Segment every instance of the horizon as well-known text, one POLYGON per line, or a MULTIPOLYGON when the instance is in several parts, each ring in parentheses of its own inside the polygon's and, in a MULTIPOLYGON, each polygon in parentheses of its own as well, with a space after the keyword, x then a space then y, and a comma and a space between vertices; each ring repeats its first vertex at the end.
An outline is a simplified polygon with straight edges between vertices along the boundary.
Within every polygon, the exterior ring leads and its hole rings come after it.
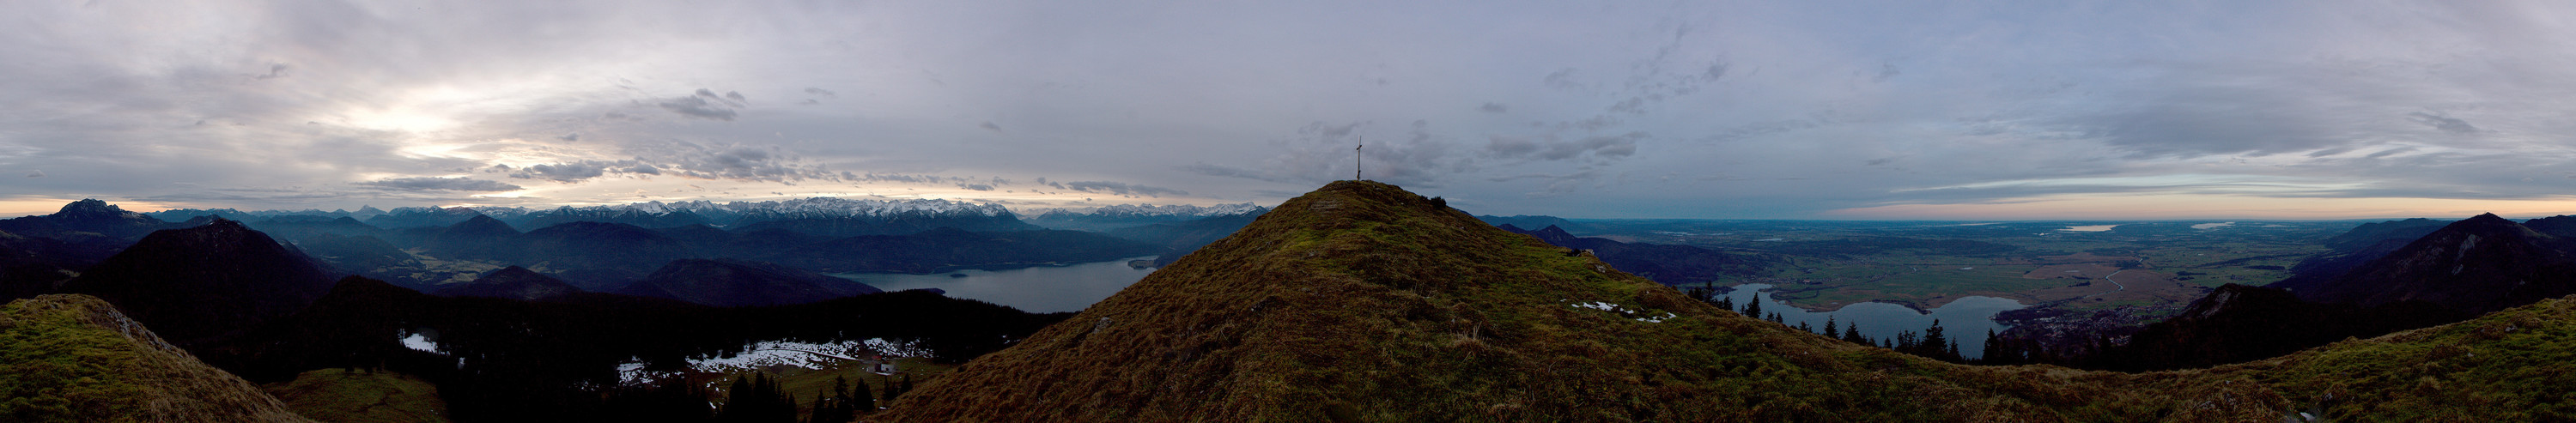
POLYGON ((2194 5, 1865 2, 1842 8, 1792 1, 1727 1, 1665 5, 1311 2, 1279 4, 1172 4, 1120 1, 1073 6, 1024 0, 949 4, 586 2, 535 4, 206 2, 186 5, 35 2, 0 4, 0 56, 13 57, 0 125, 0 217, 50 212, 35 205, 95 197, 143 208, 354 209, 365 203, 543 207, 673 200, 750 201, 817 196, 951 199, 1021 208, 1151 204, 1275 203, 1356 171, 1486 213, 1612 218, 1902 220, 2345 220, 2403 216, 2576 214, 2576 149, 2567 148, 2576 85, 2576 26, 2550 17, 2576 15, 2576 4, 2252 2, 2194 5))
MULTIPOLYGON (((1648 217, 1593 217, 1546 215, 1479 213, 1468 212, 1479 217, 1544 217, 1578 221, 1755 221, 1890 222, 2086 223, 2091 222, 2116 223, 2189 222, 2220 223, 2249 222, 2310 222, 2389 221, 2422 218, 2440 220, 2457 220, 2491 213, 2507 219, 2517 221, 2576 214, 2566 213, 2533 215, 2487 212, 2474 212, 2456 218, 2443 216, 2372 216, 2341 218, 2286 219, 2280 218, 2183 217, 2171 218, 2073 218, 1931 219, 1858 218, 1840 219, 1812 218, 1648 217)), ((501 207, 534 210, 549 210, 561 207, 612 207, 649 202, 640 201, 631 203, 543 206, 442 205, 386 206, 362 205, 386 211, 417 207, 465 208, 501 207)), ((58 212, 63 206, 81 200, 65 200, 41 211, 29 211, 0 208, 0 219, 46 215, 58 212)), ((1103 207, 1140 204, 1123 203, 1073 208, 1022 208, 1003 206, 1007 210, 1020 217, 1034 216, 1030 211, 1057 209, 1087 213, 1103 207)), ((99 199, 119 209, 139 213, 155 213, 173 210, 195 209, 210 210, 226 208, 163 207, 155 208, 141 208, 111 200, 99 199)), ((351 208, 323 209, 233 209, 244 213, 313 211, 322 212, 355 212, 351 208)), ((1251 202, 1256 206, 1268 209, 1279 204, 1251 202)), ((995 205, 951 199, 920 199, 957 201, 980 205, 995 205)), ((733 201, 702 200, 721 204, 733 201)), ((746 200, 742 202, 780 201, 776 200, 746 200)), ((0 202, 0 207, 19 203, 0 202)), ((898 198, 884 198, 892 200, 915 200, 898 198)))

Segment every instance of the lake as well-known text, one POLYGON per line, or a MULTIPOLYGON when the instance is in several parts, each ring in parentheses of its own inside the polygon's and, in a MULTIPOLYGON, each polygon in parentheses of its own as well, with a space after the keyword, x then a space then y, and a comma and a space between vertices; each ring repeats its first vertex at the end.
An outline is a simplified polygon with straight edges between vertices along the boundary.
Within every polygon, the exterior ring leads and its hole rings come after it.
POLYGON ((1997 313, 2024 307, 2015 300, 1978 296, 1965 297, 1948 303, 1926 314, 1897 304, 1873 302, 1850 304, 1830 312, 1812 312, 1792 306, 1772 298, 1769 284, 1742 284, 1726 295, 1739 307, 1757 298, 1763 303, 1763 313, 1780 313, 1787 324, 1793 326, 1803 321, 1820 330, 1829 317, 1841 324, 1858 324, 1860 332, 1874 340, 1890 339, 1900 331, 1914 331, 1920 333, 1938 318, 1945 329, 1945 335, 1957 340, 1962 355, 1969 358, 1981 358, 1988 329, 1999 333, 2008 327, 1992 321, 1997 313))
POLYGON ((1001 270, 964 270, 923 275, 895 273, 843 273, 830 275, 860 282, 888 291, 930 288, 942 289, 949 297, 980 300, 1036 313, 1079 311, 1110 296, 1140 280, 1155 269, 1134 269, 1126 264, 1132 260, 1151 260, 1151 256, 1123 260, 1001 270))

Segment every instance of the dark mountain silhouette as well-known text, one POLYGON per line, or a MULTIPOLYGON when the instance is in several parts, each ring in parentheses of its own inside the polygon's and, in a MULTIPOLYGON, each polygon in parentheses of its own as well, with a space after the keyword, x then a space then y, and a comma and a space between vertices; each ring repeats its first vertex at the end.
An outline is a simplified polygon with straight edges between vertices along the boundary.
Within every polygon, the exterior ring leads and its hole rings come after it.
POLYGON ((767 263, 730 260, 683 259, 674 261, 633 284, 614 291, 620 294, 673 299, 704 305, 726 307, 800 304, 883 291, 862 283, 767 263))
POLYGON ((2541 233, 2564 239, 2576 239, 2576 215, 2562 215, 2533 219, 2523 222, 2524 226, 2541 233))
POLYGON ((935 216, 837 216, 815 217, 778 217, 748 216, 731 227, 736 232, 748 232, 766 230, 784 230, 808 235, 832 238, 877 235, 908 235, 938 228, 949 228, 980 232, 1024 231, 1044 229, 1020 221, 1012 215, 1002 214, 993 216, 973 215, 935 216))
POLYGON ((1496 226, 1509 225, 1521 228, 1543 228, 1553 226, 1563 228, 1579 228, 1578 224, 1562 218, 1552 216, 1536 215, 1494 216, 1488 215, 1479 215, 1477 219, 1496 226))
POLYGON ((364 222, 370 225, 386 229, 399 229, 421 227, 443 227, 453 225, 483 214, 475 210, 463 207, 447 208, 433 207, 410 207, 400 208, 368 218, 364 222))
POLYGON ((563 279, 587 290, 604 291, 633 281, 673 260, 695 257, 695 250, 680 241, 650 230, 626 224, 594 222, 572 222, 534 230, 513 239, 521 245, 515 262, 530 265, 542 264, 563 279))
POLYGON ((2386 237, 2416 232, 2430 221, 2413 219, 2369 224, 2327 242, 2335 248, 2350 249, 2346 256, 2388 250, 2332 278, 2304 275, 2262 288, 2229 284, 2199 300, 2179 316, 2147 326, 2119 346, 2091 346, 2099 352, 2075 355, 2069 365, 2120 370, 2152 370, 2199 367, 2272 357, 2353 337, 2367 337, 2455 322, 2492 312, 2576 293, 2576 243, 2541 233, 2489 213, 2449 223, 2392 249, 2386 237))
POLYGON ((493 271, 469 283, 450 285, 436 291, 434 295, 452 297, 489 297, 533 301, 559 297, 584 291, 559 279, 541 274, 518 266, 511 266, 493 271))
POLYGON ((0 231, 28 237, 42 237, 83 244, 98 243, 114 244, 119 247, 153 231, 175 227, 170 223, 138 213, 127 211, 97 199, 85 199, 66 204, 54 214, 39 216, 29 216, 0 220, 0 231))
POLYGON ((1258 212, 1208 217, 1178 222, 1162 223, 1114 229, 1105 233, 1124 239, 1161 246, 1164 251, 1153 261, 1156 267, 1166 266, 1183 256, 1219 239, 1226 237, 1252 222, 1268 210, 1262 209, 1258 212))
POLYGON ((416 240, 427 255, 444 259, 516 260, 524 252, 519 238, 522 233, 515 228, 497 219, 488 216, 477 214, 459 222, 432 230, 414 230, 416 240))
POLYGON ((1153 246, 1090 232, 1046 230, 980 233, 951 228, 939 228, 908 235, 877 235, 850 237, 807 244, 766 257, 767 261, 824 272, 883 271, 927 273, 963 268, 1024 266, 1038 264, 1105 261, 1152 254, 1160 250, 1153 246))
POLYGON ((220 220, 201 227, 155 231, 131 247, 88 269, 79 277, 64 284, 62 292, 94 295, 106 300, 180 345, 191 345, 250 328, 263 321, 294 312, 327 292, 332 283, 328 274, 309 257, 235 221, 220 220))
POLYGON ((1573 249, 1588 250, 1613 266, 1665 284, 1700 284, 1731 276, 1738 277, 1758 274, 1776 259, 1765 255, 1752 253, 1731 253, 1690 246, 1635 243, 1626 243, 1603 238, 1576 237, 1557 226, 1548 226, 1538 230, 1526 230, 1507 223, 1499 226, 1502 230, 1534 236, 1552 245, 1573 249))
POLYGON ((316 233, 293 243, 296 247, 339 273, 363 275, 375 278, 397 277, 406 278, 422 266, 417 257, 381 239, 371 236, 342 236, 329 233, 316 233))
POLYGON ((353 218, 300 215, 282 215, 261 219, 242 221, 245 225, 282 240, 297 241, 324 235, 347 237, 367 236, 372 237, 383 237, 386 231, 353 218))
POLYGON ((114 422, 137 421, 168 422, 310 422, 289 410, 285 404, 245 380, 209 365, 171 344, 103 300, 85 295, 49 295, 14 301, 0 307, 0 360, 7 368, 0 378, 0 420, 19 422, 114 422))
POLYGON ((2364 306, 2303 301, 2287 290, 2229 284, 2196 301, 2177 317, 2149 325, 2130 336, 2128 342, 2070 364, 2091 368, 2137 371, 2207 367, 2275 357, 2353 337, 2373 337, 2398 331, 2433 326, 2463 320, 2474 315, 2416 301, 2364 306))
POLYGON ((105 257, 92 249, 50 238, 31 238, 0 231, 0 301, 20 299, 58 290, 60 284, 77 275, 76 269, 86 268, 105 257))
POLYGON ((2425 218, 2410 219, 2362 224, 2347 232, 2323 241, 2329 252, 2305 259, 2290 268, 2291 277, 2264 286, 2302 292, 2342 276, 2353 269, 2396 250, 2451 223, 2425 218))
POLYGON ((2576 293, 2576 243, 2541 233, 2489 213, 2448 225, 2314 288, 2297 292, 2306 300, 2367 306, 2407 301, 2424 301, 2475 315, 2576 293))
POLYGON ((703 216, 685 210, 659 213, 630 209, 560 207, 556 209, 532 212, 509 220, 510 225, 518 227, 539 228, 574 222, 618 223, 647 228, 663 228, 710 224, 703 216))
POLYGON ((1248 215, 1257 216, 1269 209, 1248 203, 1207 206, 1185 205, 1117 205, 1101 207, 1085 212, 1058 209, 1045 211, 1025 221, 1049 229, 1112 232, 1125 228, 1133 228, 1164 224, 1178 224, 1206 219, 1248 215))

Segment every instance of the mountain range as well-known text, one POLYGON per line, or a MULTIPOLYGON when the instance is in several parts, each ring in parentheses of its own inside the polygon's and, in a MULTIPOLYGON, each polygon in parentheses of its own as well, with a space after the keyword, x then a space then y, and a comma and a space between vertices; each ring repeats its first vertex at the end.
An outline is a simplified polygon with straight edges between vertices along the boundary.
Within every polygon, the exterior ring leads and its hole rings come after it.
POLYGON ((2367 337, 2461 321, 2484 314, 2576 294, 2576 239, 2540 232, 2528 224, 2559 230, 2576 217, 2561 216, 2518 223, 2488 213, 2457 221, 2414 219, 2366 224, 2324 241, 2332 251, 2302 263, 2291 278, 2262 287, 2228 284, 2209 293, 2178 316, 2143 327, 2122 345, 2094 347, 2101 351, 2070 358, 2065 364, 2096 368, 2142 370, 2203 367, 2276 356, 2353 337, 2367 337))

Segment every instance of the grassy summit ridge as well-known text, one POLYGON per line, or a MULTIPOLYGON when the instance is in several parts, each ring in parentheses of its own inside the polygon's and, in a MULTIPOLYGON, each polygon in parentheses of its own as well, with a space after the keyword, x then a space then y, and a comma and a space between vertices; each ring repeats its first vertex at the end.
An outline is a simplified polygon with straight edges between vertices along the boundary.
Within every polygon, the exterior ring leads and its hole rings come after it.
MULTIPOLYGON (((2489 350, 2508 346, 2538 350, 2533 359, 2563 359, 2570 351, 2563 312, 2531 311, 2496 338, 2468 338, 2442 330, 2498 324, 2494 318, 2331 347, 2297 356, 2217 369, 2137 374, 2080 371, 2048 366, 1990 367, 1952 365, 1838 341, 1717 310, 1654 282, 1617 271, 1597 260, 1490 226, 1433 200, 1379 182, 1343 181, 1288 201, 1236 234, 1189 255, 1086 311, 907 394, 871 421, 1456 421, 2277 421, 2313 405, 2338 418, 2526 420, 2566 414, 2543 405, 2563 396, 2547 387, 2567 376, 2489 350), (2432 342, 2451 342, 2459 350, 2425 349, 2432 342)), ((2520 311, 2566 309, 2562 299, 2520 311)))
POLYGON ((205 364, 142 327, 103 300, 84 295, 46 295, 0 305, 0 422, 160 422, 309 421, 287 410, 284 404, 242 379, 205 364))

